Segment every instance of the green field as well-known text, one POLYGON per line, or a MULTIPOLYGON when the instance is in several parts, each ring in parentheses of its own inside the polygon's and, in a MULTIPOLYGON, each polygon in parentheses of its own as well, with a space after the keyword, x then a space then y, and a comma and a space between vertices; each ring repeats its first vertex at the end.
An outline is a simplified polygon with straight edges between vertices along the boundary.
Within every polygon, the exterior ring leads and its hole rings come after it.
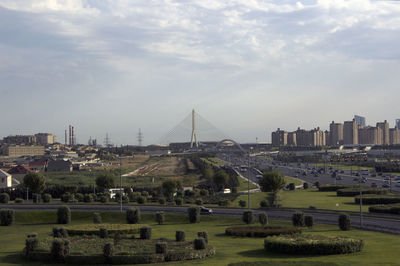
POLYGON ((207 163, 208 163, 217 167, 220 166, 227 164, 226 162, 219 159, 219 158, 214 157, 211 157, 207 158, 200 158, 207 163))
MULTIPOLYGON (((241 262, 249 263, 258 261, 267 262, 271 265, 302 265, 332 263, 336 265, 398 265, 400 258, 398 251, 400 244, 400 238, 397 236, 360 230, 340 231, 337 226, 323 225, 317 225, 312 229, 304 229, 305 235, 310 233, 331 236, 348 236, 363 239, 365 243, 364 250, 359 253, 344 255, 316 256, 300 256, 268 253, 263 250, 263 238, 243 238, 224 236, 225 227, 243 224, 240 217, 224 217, 202 216, 202 222, 198 224, 189 224, 185 215, 166 214, 166 225, 157 225, 154 221, 154 214, 142 214, 142 222, 150 225, 153 229, 153 238, 174 238, 175 230, 185 230, 187 239, 194 239, 198 231, 207 231, 209 235, 209 243, 216 248, 216 256, 203 260, 186 261, 181 263, 173 263, 168 265, 226 265, 230 263, 241 262)), ((47 236, 55 224, 52 222, 56 220, 55 211, 35 211, 25 212, 17 211, 16 216, 16 224, 10 227, 0 227, 0 238, 4 244, 0 245, 0 265, 44 265, 40 263, 30 263, 21 258, 20 253, 24 245, 26 234, 34 232, 39 233, 39 238, 47 236)), ((92 212, 72 212, 73 224, 92 223, 92 212)), ((118 213, 102 212, 103 221, 107 223, 125 223, 125 215, 118 213)), ((271 224, 280 225, 289 225, 289 221, 272 221, 271 224)))

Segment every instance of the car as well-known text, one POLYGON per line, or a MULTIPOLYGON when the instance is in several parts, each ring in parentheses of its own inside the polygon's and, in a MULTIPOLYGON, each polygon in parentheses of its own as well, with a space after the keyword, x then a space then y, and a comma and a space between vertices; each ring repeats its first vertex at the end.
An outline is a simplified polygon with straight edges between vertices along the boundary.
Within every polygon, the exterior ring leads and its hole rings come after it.
POLYGON ((344 170, 341 170, 340 173, 344 173, 344 170))
POLYGON ((396 181, 400 181, 400 176, 395 176, 394 180, 396 181))
POLYGON ((371 187, 373 188, 377 188, 377 184, 375 183, 371 183, 371 187))
POLYGON ((355 176, 359 176, 359 173, 355 173, 355 176))
POLYGON ((390 180, 390 177, 389 176, 385 176, 384 179, 385 180, 390 180))
POLYGON ((354 178, 353 181, 359 182, 359 178, 354 178))
POLYGON ((391 186, 387 183, 385 183, 381 186, 384 188, 387 188, 391 186))
POLYGON ((297 178, 298 176, 298 174, 297 174, 293 177, 297 178))
POLYGON ((400 182, 398 182, 394 185, 397 187, 400 187, 400 182))
POLYGON ((200 206, 200 214, 206 214, 210 215, 214 212, 213 211, 211 208, 207 208, 203 206, 200 206))
POLYGON ((316 173, 315 172, 314 177, 318 177, 320 176, 316 173))
POLYGON ((343 177, 339 176, 338 177, 337 175, 336 180, 343 180, 343 177))

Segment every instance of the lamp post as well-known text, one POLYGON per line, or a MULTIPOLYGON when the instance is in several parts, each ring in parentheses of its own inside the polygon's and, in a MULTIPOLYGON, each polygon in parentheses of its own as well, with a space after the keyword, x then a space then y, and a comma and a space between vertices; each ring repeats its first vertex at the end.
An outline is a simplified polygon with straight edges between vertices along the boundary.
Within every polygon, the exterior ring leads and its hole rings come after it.
POLYGON ((120 155, 120 211, 122 214, 122 158, 120 155))
POLYGON ((361 158, 358 158, 358 164, 359 176, 359 180, 360 196, 360 227, 362 230, 363 224, 362 207, 362 188, 361 184, 362 176, 360 172, 360 162, 361 158))

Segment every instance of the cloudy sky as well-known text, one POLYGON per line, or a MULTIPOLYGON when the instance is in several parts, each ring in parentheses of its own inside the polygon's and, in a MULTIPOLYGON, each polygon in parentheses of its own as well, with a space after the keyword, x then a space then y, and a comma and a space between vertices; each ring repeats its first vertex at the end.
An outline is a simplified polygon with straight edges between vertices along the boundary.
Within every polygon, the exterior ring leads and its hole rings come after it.
POLYGON ((44 1, 0 0, 0 102, 2 109, 0 117, 0 138, 8 135, 53 132, 62 143, 65 129, 71 124, 75 126, 78 142, 85 144, 90 136, 102 143, 108 131, 114 144, 137 144, 136 136, 139 128, 143 131, 145 144, 155 143, 177 125, 194 109, 228 136, 242 142, 269 141, 271 131, 278 127, 293 131, 299 126, 309 129, 319 126, 327 130, 330 121, 351 120, 354 114, 364 115, 370 125, 387 118, 393 128, 395 118, 400 118, 399 98, 400 84, 400 1, 332 0, 271 1, 263 0, 124 0, 95 1, 51 0, 44 1))

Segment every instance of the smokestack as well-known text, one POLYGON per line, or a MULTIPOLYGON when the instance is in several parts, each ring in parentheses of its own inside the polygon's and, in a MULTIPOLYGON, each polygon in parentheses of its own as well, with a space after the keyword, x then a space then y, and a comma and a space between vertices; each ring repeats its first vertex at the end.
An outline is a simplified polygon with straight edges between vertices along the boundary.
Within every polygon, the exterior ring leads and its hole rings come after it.
POLYGON ((65 130, 65 145, 67 145, 67 130, 65 130))
POLYGON ((75 139, 74 130, 74 126, 72 126, 72 145, 75 145, 75 139))

